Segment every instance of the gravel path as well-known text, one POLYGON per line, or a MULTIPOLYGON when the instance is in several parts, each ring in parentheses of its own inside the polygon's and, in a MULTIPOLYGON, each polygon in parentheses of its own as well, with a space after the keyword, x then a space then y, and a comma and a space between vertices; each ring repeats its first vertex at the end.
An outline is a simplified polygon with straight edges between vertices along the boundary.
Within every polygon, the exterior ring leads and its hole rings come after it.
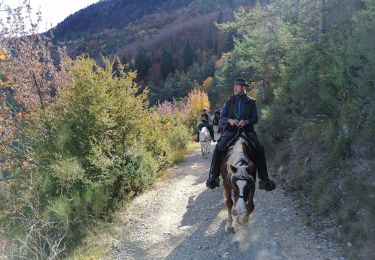
POLYGON ((232 259, 344 259, 340 247, 321 237, 310 228, 304 225, 290 198, 286 197, 280 188, 270 192, 256 190, 255 197, 255 208, 247 225, 241 226, 235 222, 236 234, 227 234, 224 230, 226 215, 226 208, 222 200, 223 187, 208 191, 205 185, 211 158, 206 159, 202 158, 198 149, 193 154, 189 155, 184 162, 170 169, 164 180, 159 181, 152 190, 143 194, 136 198, 125 212, 120 216, 125 224, 122 238, 105 258, 112 259, 217 259, 221 258, 232 259))

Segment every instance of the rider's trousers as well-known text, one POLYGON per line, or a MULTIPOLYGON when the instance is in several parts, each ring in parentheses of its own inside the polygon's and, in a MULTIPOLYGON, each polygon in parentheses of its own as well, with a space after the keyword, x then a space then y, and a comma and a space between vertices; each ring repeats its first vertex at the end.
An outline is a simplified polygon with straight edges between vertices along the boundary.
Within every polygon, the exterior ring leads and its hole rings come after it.
MULTIPOLYGON (((229 146, 230 146, 236 137, 238 131, 225 131, 219 140, 215 148, 212 159, 210 171, 210 176, 217 178, 220 174, 220 165, 225 156, 229 146)), ((252 132, 245 132, 246 136, 246 139, 250 142, 254 144, 255 152, 255 164, 257 168, 258 172, 258 177, 263 180, 268 179, 268 174, 265 154, 263 146, 260 143, 255 132, 251 131, 252 132)))

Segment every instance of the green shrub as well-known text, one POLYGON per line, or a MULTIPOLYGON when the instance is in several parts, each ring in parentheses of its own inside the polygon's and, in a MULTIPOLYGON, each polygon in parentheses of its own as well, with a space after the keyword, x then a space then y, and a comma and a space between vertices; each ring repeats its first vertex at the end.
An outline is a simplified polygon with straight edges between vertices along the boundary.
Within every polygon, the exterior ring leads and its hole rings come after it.
POLYGON ((24 147, 32 151, 32 164, 27 167, 14 161, 13 167, 7 170, 11 175, 20 177, 21 181, 12 183, 1 190, 0 197, 5 203, 0 206, 0 223, 9 241, 9 255, 17 255, 27 258, 46 258, 61 255, 64 250, 74 248, 95 220, 108 218, 121 204, 124 200, 133 196, 152 184, 161 170, 168 166, 174 161, 181 160, 186 151, 190 133, 180 120, 167 122, 153 110, 147 108, 147 93, 134 95, 138 90, 134 83, 135 73, 122 74, 118 77, 113 77, 111 64, 107 63, 101 68, 92 59, 78 58, 67 68, 73 84, 62 94, 54 105, 38 112, 33 124, 24 124, 24 131, 28 136, 19 136, 24 147))
POLYGON ((172 127, 168 132, 168 139, 171 149, 173 161, 175 163, 182 161, 187 151, 188 145, 190 138, 190 136, 189 129, 181 123, 178 123, 172 127))

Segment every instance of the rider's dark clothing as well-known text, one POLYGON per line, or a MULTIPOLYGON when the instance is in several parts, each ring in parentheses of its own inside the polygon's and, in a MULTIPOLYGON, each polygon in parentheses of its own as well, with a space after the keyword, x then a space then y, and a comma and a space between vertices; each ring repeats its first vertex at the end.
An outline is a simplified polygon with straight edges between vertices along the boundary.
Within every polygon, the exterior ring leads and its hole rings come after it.
POLYGON ((201 121, 198 126, 197 136, 197 140, 199 143, 199 132, 203 127, 207 127, 208 131, 209 129, 210 135, 212 140, 215 141, 213 127, 209 123, 202 121, 201 121))
POLYGON ((201 115, 201 119, 205 119, 208 124, 210 121, 210 117, 208 113, 207 112, 203 112, 201 115))
POLYGON ((212 121, 212 123, 214 126, 218 126, 220 122, 220 115, 215 115, 212 121))
POLYGON ((220 164, 227 152, 228 148, 235 140, 236 136, 238 133, 238 127, 229 125, 229 119, 248 120, 249 124, 243 127, 242 130, 247 140, 254 145, 255 157, 255 163, 258 170, 258 177, 262 180, 268 180, 268 175, 264 150, 258 139, 253 126, 258 122, 258 118, 255 100, 249 97, 245 94, 230 97, 223 107, 220 120, 224 123, 224 127, 222 135, 215 148, 211 164, 210 175, 209 180, 216 179, 220 176, 220 164))
POLYGON ((222 110, 220 119, 223 124, 226 124, 226 127, 233 127, 229 125, 228 120, 231 119, 237 119, 238 121, 243 120, 248 120, 250 125, 246 125, 246 131, 254 131, 253 125, 258 122, 258 118, 256 105, 256 101, 245 94, 235 95, 231 96, 225 104, 222 110))
POLYGON ((221 133, 222 131, 222 122, 220 120, 220 112, 217 113, 216 112, 212 121, 213 126, 217 126, 218 127, 217 132, 217 133, 221 133))

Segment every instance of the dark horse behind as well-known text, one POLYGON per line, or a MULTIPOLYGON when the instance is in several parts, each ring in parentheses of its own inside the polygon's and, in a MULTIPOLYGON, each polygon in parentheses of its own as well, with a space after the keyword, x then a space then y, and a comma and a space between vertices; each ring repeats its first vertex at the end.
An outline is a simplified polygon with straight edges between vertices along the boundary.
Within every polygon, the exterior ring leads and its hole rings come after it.
POLYGON ((246 137, 240 136, 233 146, 234 147, 229 150, 227 155, 221 164, 221 175, 223 180, 224 192, 224 198, 228 211, 228 217, 225 229, 228 232, 234 232, 235 230, 233 224, 233 216, 237 216, 238 224, 245 224, 249 221, 249 217, 255 207, 253 200, 255 190, 256 172, 256 167, 251 158, 251 147, 246 137))

